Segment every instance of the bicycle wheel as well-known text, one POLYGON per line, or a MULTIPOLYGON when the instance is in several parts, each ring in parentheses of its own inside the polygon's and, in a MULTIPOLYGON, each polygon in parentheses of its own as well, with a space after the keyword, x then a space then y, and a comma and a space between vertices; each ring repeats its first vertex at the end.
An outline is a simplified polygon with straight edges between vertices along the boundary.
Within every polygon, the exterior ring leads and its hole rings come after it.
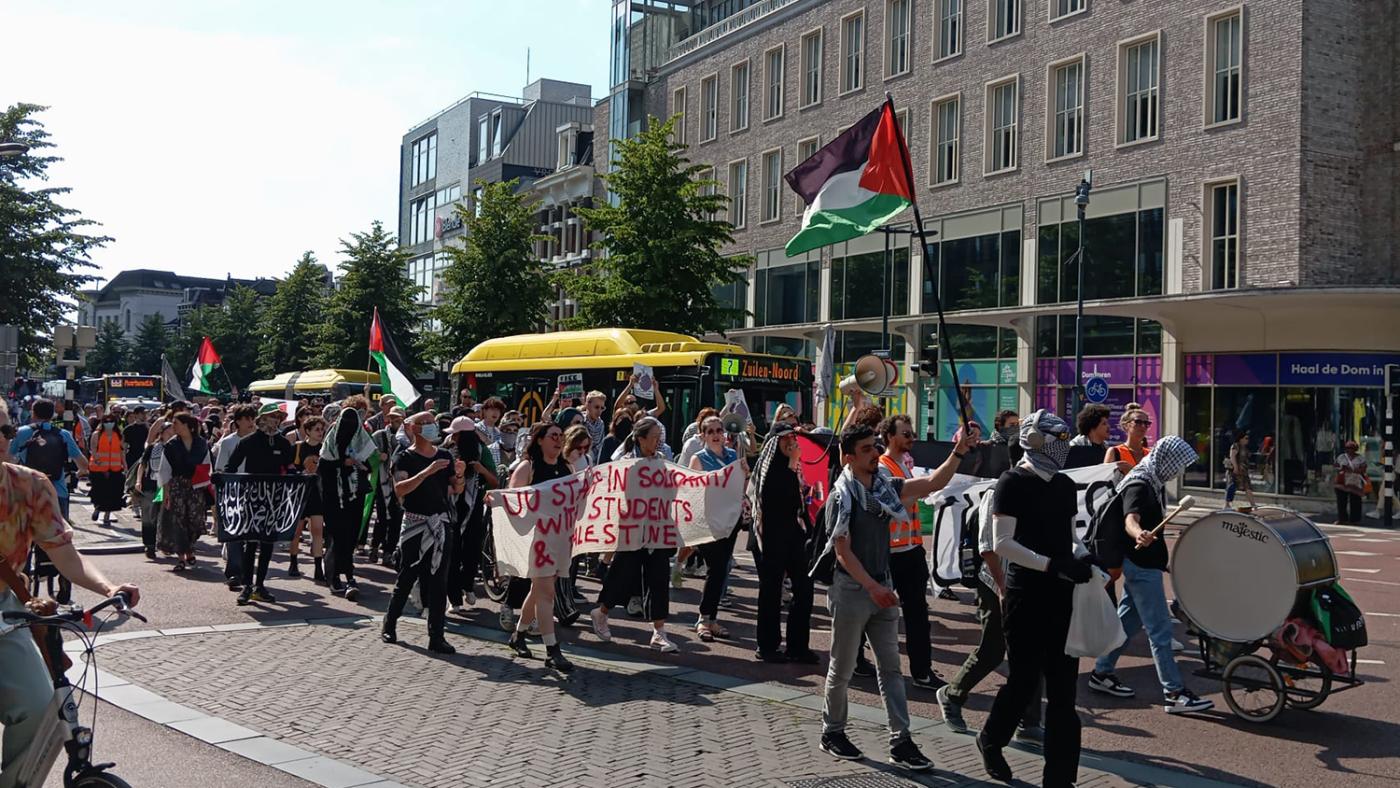
POLYGON ((1279 673, 1284 686, 1287 705, 1294 708, 1305 710, 1316 708, 1324 701, 1330 692, 1332 683, 1332 672, 1324 665, 1316 665, 1317 671, 1308 670, 1311 666, 1307 664, 1295 665, 1290 662, 1283 662, 1281 667, 1279 658, 1275 656, 1270 659, 1270 664, 1279 673))
POLYGON ((97 769, 89 769, 69 782, 67 788, 132 788, 128 782, 113 774, 97 769))
POLYGON ((1257 655, 1249 654, 1236 657, 1226 666, 1222 678, 1224 685, 1226 702, 1234 713, 1245 721, 1259 723, 1267 722, 1275 718, 1284 707, 1286 699, 1282 678, 1270 663, 1257 655))

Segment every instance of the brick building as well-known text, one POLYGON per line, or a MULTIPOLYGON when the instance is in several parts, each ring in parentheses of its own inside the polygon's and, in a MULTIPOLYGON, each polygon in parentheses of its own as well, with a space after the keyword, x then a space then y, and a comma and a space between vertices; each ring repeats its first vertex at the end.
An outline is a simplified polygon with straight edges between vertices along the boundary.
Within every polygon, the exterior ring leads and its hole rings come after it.
MULTIPOLYGON (((980 422, 988 424, 998 409, 1066 408, 1073 383, 1079 235, 1073 191, 1087 170, 1093 174, 1086 226, 1084 370, 1108 379, 1110 406, 1139 402, 1155 417, 1153 431, 1186 435, 1203 454, 1186 485, 1221 488, 1229 432, 1247 428, 1261 468, 1255 487, 1282 495, 1331 496, 1329 459, 1349 437, 1378 460, 1381 370, 1400 361, 1400 164, 1400 23, 1380 0, 1278 0, 1274 2, 1092 0, 616 0, 611 31, 613 84, 593 123, 615 138, 635 132, 646 117, 677 114, 692 161, 709 165, 733 201, 734 249, 757 258, 746 286, 727 294, 751 316, 729 334, 755 349, 809 356, 825 325, 836 328, 841 363, 882 346, 882 301, 889 298, 894 357, 908 364, 933 340, 932 293, 942 297, 961 374, 980 422), (926 261, 910 235, 875 235, 788 259, 782 247, 801 225, 802 205, 780 176, 884 100, 891 93, 909 140, 919 202, 932 237, 926 261)), ((907 382, 904 406, 945 439, 955 424, 949 375, 938 389, 927 380, 907 382)))

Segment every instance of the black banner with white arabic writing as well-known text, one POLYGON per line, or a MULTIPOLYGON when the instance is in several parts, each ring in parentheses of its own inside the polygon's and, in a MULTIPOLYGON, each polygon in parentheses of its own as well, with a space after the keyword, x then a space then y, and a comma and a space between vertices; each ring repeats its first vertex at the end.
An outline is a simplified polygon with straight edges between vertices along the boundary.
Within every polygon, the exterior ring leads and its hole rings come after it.
POLYGON ((253 539, 264 541, 291 541, 297 522, 301 520, 313 478, 301 475, 269 475, 225 473, 212 476, 215 489, 215 510, 219 542, 242 541, 253 539))

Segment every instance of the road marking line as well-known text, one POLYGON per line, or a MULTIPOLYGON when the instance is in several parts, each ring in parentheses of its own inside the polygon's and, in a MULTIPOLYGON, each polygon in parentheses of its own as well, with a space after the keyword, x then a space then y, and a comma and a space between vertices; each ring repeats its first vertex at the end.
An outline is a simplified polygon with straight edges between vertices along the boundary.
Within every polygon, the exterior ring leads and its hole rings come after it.
POLYGON ((1379 573, 1381 569, 1363 568, 1356 568, 1347 567, 1343 568, 1343 572, 1357 572, 1371 574, 1379 573))
POLYGON ((1372 616, 1389 617, 1400 618, 1400 613, 1367 612, 1362 615, 1367 616, 1372 616))
POLYGON ((1374 557, 1382 554, 1377 553, 1362 551, 1336 551, 1336 555, 1343 555, 1359 557, 1374 557))
POLYGON ((1357 664, 1376 665, 1383 665, 1387 663, 1381 660, 1357 659, 1357 664))
POLYGON ((1351 582, 1358 582, 1378 584, 1393 586, 1400 586, 1400 582, 1395 582, 1362 578, 1354 578, 1348 581, 1351 582))
POLYGON ((1393 540, 1389 539, 1362 538, 1350 537, 1341 537, 1344 538, 1348 538, 1352 541, 1368 543, 1387 543, 1393 540))

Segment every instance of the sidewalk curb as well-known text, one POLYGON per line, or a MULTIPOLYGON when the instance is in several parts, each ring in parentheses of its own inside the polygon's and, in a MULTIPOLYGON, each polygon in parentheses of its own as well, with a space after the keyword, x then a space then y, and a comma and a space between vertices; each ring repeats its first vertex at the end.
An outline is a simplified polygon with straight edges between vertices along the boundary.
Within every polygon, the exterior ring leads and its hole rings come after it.
MULTIPOLYGON (((231 722, 191 710, 98 668, 85 678, 86 666, 79 657, 67 674, 73 685, 88 693, 95 678, 98 687, 122 688, 113 699, 99 693, 101 699, 156 723, 327 788, 390 788, 402 785, 348 764, 293 746, 231 722)), ((820 712, 821 696, 776 682, 749 682, 729 675, 652 661, 640 655, 615 654, 585 645, 574 645, 568 652, 574 659, 620 673, 643 673, 740 695, 748 701, 778 703, 810 713, 820 712)), ((382 615, 368 614, 361 616, 341 616, 154 630, 119 632, 98 636, 94 646, 131 639, 224 633, 294 626, 368 627, 382 621, 382 615)), ((1231 784, 1183 772, 1110 757, 1084 750, 1080 760, 1081 767, 1111 774, 1136 783, 1177 788, 1222 788, 1231 784)), ((917 735, 965 743, 971 736, 949 730, 941 719, 911 716, 911 728, 917 735)), ((458 635, 503 646, 508 638, 503 631, 448 619, 446 629, 458 635)), ((850 717, 882 724, 886 717, 882 707, 851 703, 849 709, 850 717)), ((400 624, 427 625, 421 615, 401 617, 400 624)), ((66 641, 65 651, 81 654, 81 641, 66 641)), ((1040 751, 1012 745, 1016 750, 1039 757, 1040 751)))

